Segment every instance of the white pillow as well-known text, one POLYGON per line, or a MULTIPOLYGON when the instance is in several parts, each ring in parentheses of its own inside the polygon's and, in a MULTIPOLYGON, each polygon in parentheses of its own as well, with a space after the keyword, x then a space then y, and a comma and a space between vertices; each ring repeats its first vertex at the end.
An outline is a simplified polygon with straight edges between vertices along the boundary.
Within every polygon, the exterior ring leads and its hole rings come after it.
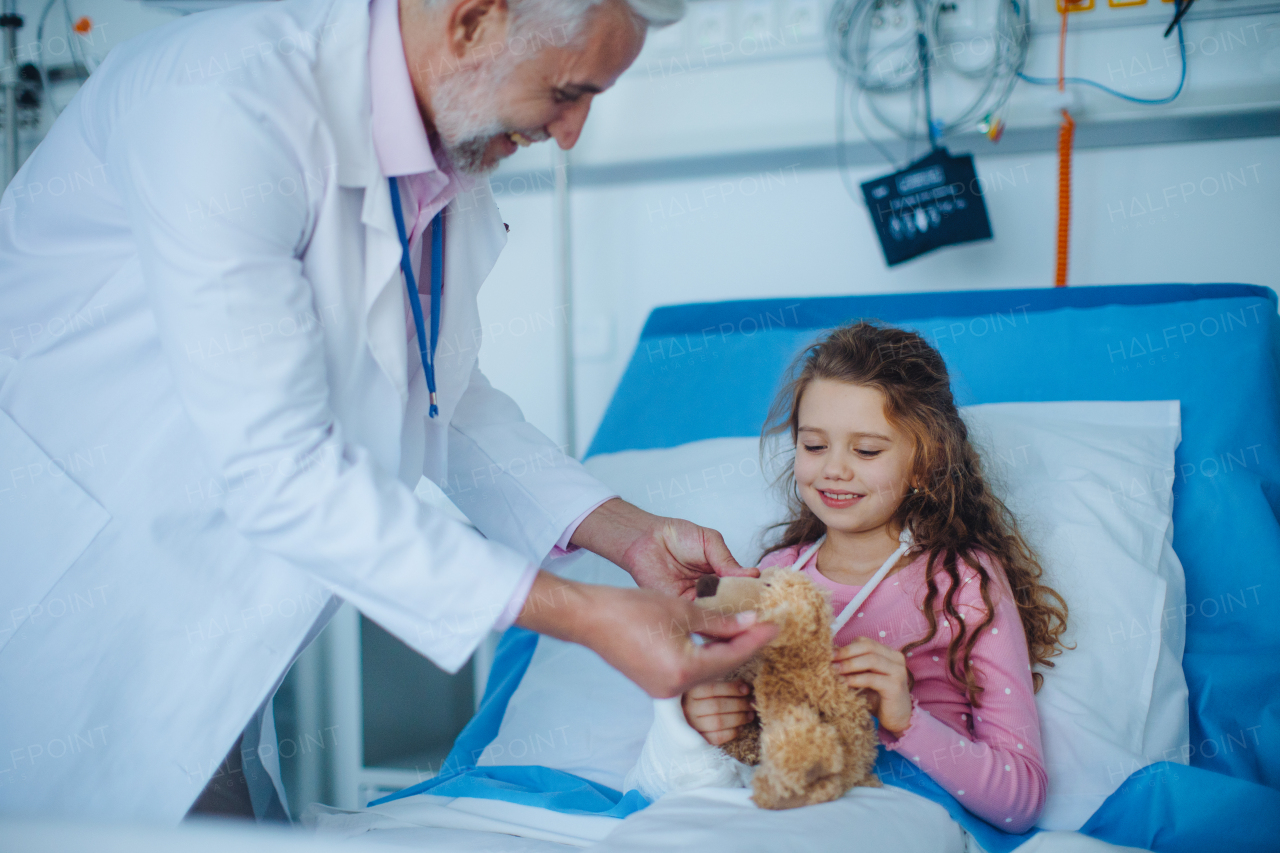
MULTIPOLYGON (((1078 647, 1056 658, 1037 700, 1049 777, 1049 798, 1040 826, 1050 829, 1077 829, 1133 771, 1159 760, 1187 761, 1187 689, 1181 667, 1185 595, 1181 567, 1170 546, 1173 456, 1180 434, 1177 402, 1099 403, 996 404, 964 408, 962 413, 985 460, 993 488, 1007 500, 1045 564, 1047 581, 1066 598, 1070 611, 1068 639, 1078 647)), ((478 764, 535 764, 563 769, 618 790, 639 753, 652 719, 652 700, 588 649, 543 636, 491 745, 478 764)), ((765 528, 783 515, 760 468, 755 438, 707 439, 671 449, 629 451, 593 457, 586 467, 626 499, 649 511, 688 519, 721 531, 735 556, 752 561, 759 557, 765 528)), ((553 566, 563 576, 587 582, 632 585, 629 574, 595 555, 579 553, 553 566)))
POLYGON ((1181 434, 1177 401, 1001 404, 968 407, 962 412, 994 488, 1018 518, 1023 531, 1042 558, 1046 583, 1065 597, 1070 612, 1064 641, 1077 647, 1054 658, 1055 667, 1042 669, 1046 682, 1036 697, 1049 780, 1048 798, 1038 826, 1053 830, 1076 830, 1131 773, 1160 759, 1186 762, 1188 735, 1187 689, 1181 661, 1185 632, 1183 572, 1171 546, 1174 453, 1181 434))

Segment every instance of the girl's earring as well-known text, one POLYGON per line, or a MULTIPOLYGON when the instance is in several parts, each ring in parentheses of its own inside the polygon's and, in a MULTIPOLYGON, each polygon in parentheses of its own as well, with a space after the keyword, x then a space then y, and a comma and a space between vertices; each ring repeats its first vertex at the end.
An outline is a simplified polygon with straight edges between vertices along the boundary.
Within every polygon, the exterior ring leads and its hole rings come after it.
POLYGON ((912 486, 910 494, 917 494, 919 490, 917 489, 919 488, 912 486))

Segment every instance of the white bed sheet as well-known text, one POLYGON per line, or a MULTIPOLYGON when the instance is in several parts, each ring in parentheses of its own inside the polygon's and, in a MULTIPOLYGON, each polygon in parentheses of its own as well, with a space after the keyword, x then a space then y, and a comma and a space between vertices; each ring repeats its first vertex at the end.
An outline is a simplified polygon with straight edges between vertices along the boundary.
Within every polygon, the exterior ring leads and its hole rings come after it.
POLYGON ((301 816, 302 824, 329 838, 351 838, 388 831, 401 831, 424 827, 490 833, 498 833, 578 848, 587 847, 606 837, 618 827, 620 822, 615 818, 599 816, 566 814, 548 809, 498 800, 419 794, 359 810, 343 810, 316 803, 308 806, 301 816))
POLYGON ((412 828, 388 829, 367 833, 363 842, 366 848, 370 846, 417 850, 423 853, 577 853, 581 847, 536 839, 525 838, 502 833, 473 830, 416 827, 412 828))
MULTIPOLYGON (((1017 849, 1016 853, 1132 853, 1142 849, 1110 844, 1077 832, 1059 831, 1043 831, 1035 836, 1028 842, 1017 849)), ((982 848, 969 835, 969 853, 983 853, 982 848)))
MULTIPOLYGON (((858 788, 835 802, 795 810, 776 812, 757 809, 749 800, 749 790, 740 788, 705 788, 665 797, 623 821, 561 814, 542 809, 502 802, 420 795, 358 812, 322 808, 309 811, 305 819, 324 837, 432 853, 568 853, 586 848, 593 853, 667 853, 681 849, 706 853, 774 853, 785 850, 809 853, 984 853, 983 848, 938 805, 906 790, 887 786, 880 789, 858 788)), ((1113 845, 1073 832, 1042 832, 1018 849, 1020 853, 1129 853, 1138 849, 1113 845)))
POLYGON ((941 806, 903 789, 888 786, 881 788, 855 788, 839 800, 798 809, 771 811, 757 808, 750 800, 749 788, 702 788, 661 798, 648 808, 631 816, 592 850, 614 853, 651 853, 682 849, 708 853, 773 853, 792 851, 843 853, 965 853, 965 833, 941 806))

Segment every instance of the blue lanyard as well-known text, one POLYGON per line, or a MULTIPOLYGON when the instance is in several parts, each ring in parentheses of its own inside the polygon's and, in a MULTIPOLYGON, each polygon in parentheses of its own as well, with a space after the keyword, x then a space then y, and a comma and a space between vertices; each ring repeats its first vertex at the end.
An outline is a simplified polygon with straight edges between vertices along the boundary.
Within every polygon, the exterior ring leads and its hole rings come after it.
POLYGON ((418 343, 430 400, 429 417, 435 417, 438 413, 434 361, 439 329, 442 292, 443 264, 443 231, 442 210, 436 214, 431 223, 432 242, 431 249, 431 323, 429 352, 425 333, 423 314, 416 281, 411 265, 409 242, 404 222, 400 195, 396 178, 392 176, 389 181, 394 216, 402 249, 401 268, 403 272, 413 313, 418 343))

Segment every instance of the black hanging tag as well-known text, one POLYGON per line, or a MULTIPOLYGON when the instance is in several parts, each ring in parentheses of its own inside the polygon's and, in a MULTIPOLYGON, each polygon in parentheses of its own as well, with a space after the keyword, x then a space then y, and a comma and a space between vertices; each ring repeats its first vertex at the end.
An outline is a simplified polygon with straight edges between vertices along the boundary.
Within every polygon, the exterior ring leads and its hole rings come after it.
POLYGON ((982 194, 971 155, 951 156, 944 148, 938 148, 901 171, 861 184, 864 197, 880 240, 887 264, 891 267, 937 248, 993 237, 982 194))

